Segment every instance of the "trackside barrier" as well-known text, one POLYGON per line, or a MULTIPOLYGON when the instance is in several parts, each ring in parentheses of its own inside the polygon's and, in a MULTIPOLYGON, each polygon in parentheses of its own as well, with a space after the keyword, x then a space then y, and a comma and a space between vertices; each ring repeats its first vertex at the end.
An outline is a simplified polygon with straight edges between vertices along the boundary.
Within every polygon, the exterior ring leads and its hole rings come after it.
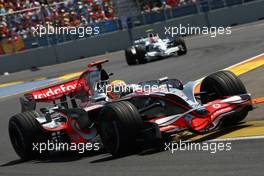
MULTIPOLYGON (((25 51, 10 55, 0 55, 0 74, 7 72, 14 72, 22 70, 29 69, 34 66, 38 67, 60 63, 87 57, 89 57, 115 51, 122 50, 130 45, 129 36, 129 32, 126 30, 119 31, 103 34, 97 37, 93 37, 81 39, 46 47, 41 47, 25 51)), ((201 26, 227 26, 241 24, 256 21, 264 18, 264 0, 259 1, 254 1, 243 4, 238 3, 235 5, 229 6, 222 8, 218 8, 222 4, 219 4, 213 8, 211 6, 211 11, 203 10, 194 15, 190 15, 182 17, 165 19, 167 20, 150 25, 145 25, 132 28, 131 33, 134 39, 145 35, 146 29, 153 29, 160 34, 161 37, 164 37, 164 26, 178 26, 178 24, 203 27, 201 26)))

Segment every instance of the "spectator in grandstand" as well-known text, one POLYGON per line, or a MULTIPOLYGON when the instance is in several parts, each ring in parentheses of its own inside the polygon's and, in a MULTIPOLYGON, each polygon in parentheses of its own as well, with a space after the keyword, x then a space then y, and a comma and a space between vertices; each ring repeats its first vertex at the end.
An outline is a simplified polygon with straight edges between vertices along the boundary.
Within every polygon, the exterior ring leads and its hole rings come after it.
POLYGON ((145 1, 144 0, 140 2, 141 6, 142 13, 143 12, 147 12, 158 11, 162 9, 163 5, 161 0, 145 1))
POLYGON ((166 2, 167 8, 172 8, 178 6, 180 2, 180 0, 167 0, 167 4, 166 2))
POLYGON ((9 37, 9 33, 10 33, 7 25, 6 20, 4 17, 0 17, 0 38, 3 39, 7 37, 9 37))
POLYGON ((196 0, 138 0, 138 4, 139 4, 143 13, 148 12, 159 11, 163 9, 168 9, 176 7, 182 5, 191 4, 196 2, 196 0))
POLYGON ((6 12, 4 1, 5 0, 0 0, 0 14, 5 14, 6 12))
POLYGON ((4 21, 7 23, 2 26, 0 35, 6 37, 10 37, 10 30, 12 31, 12 35, 15 36, 19 35, 25 38, 32 35, 32 28, 42 25, 49 24, 59 26, 87 26, 91 23, 96 23, 102 21, 115 19, 115 16, 113 2, 113 0, 70 0, 66 1, 56 0, 48 0, 50 6, 43 3, 45 1, 29 0, 0 0, 0 13, 3 14, 10 13, 14 13, 9 15, 8 16, 8 21, 4 21), (18 11, 23 10, 23 13, 18 11))

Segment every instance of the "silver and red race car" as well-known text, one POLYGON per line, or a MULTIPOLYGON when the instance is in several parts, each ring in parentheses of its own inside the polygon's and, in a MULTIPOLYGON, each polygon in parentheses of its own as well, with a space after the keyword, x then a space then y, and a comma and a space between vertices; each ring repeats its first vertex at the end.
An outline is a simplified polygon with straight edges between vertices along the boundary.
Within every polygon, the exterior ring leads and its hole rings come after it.
POLYGON ((90 63, 87 69, 79 78, 43 89, 27 93, 24 97, 20 99, 22 107, 22 112, 17 114, 10 118, 9 125, 9 133, 12 144, 17 154, 23 159, 31 159, 39 157, 44 154, 33 149, 33 144, 39 142, 45 143, 47 141, 55 143, 61 142, 74 144, 99 142, 103 148, 114 156, 118 156, 123 155, 132 151, 144 142, 157 141, 185 130, 195 133, 207 133, 217 129, 232 125, 236 125, 246 117, 249 111, 253 109, 251 97, 247 92, 245 87, 239 78, 231 72, 227 71, 220 71, 207 76, 201 83, 199 93, 195 93, 195 89, 199 83, 198 81, 190 82, 184 85, 177 79, 172 79, 164 78, 157 80, 147 81, 127 86, 131 90, 125 92, 122 97, 116 100, 110 99, 106 94, 110 75, 101 66, 108 60, 104 60, 90 63), (48 108, 40 108, 37 113, 36 106, 43 104, 39 102, 49 103, 53 103, 52 107, 48 108))

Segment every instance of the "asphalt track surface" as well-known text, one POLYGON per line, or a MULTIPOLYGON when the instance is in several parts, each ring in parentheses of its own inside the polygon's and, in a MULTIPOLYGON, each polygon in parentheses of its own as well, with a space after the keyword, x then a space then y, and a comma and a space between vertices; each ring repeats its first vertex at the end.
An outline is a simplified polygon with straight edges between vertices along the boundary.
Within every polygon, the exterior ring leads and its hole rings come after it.
MULTIPOLYGON (((114 159, 108 154, 100 153, 82 155, 73 157, 73 156, 64 155, 54 156, 46 160, 37 161, 21 162, 13 150, 9 140, 7 126, 9 117, 21 110, 18 101, 18 96, 14 96, 0 99, 0 110, 1 114, 0 123, 0 132, 1 136, 0 141, 0 175, 35 175, 39 176, 46 175, 95 175, 158 175, 202 175, 206 176, 217 175, 228 175, 241 176, 256 175, 263 176, 264 152, 264 139, 252 140, 232 141, 232 150, 228 152, 223 151, 212 154, 210 152, 192 151, 178 151, 173 154, 167 151, 151 151, 122 158, 114 159)), ((186 56, 170 58, 141 65, 130 67, 126 65, 123 52, 112 53, 107 55, 111 62, 106 65, 106 69, 115 73, 114 78, 123 79, 129 82, 134 82, 151 79, 155 79, 164 76, 175 77, 186 81, 198 79, 208 74, 227 67, 259 54, 263 53, 264 43, 264 24, 261 22, 235 28, 232 35, 213 38, 206 36, 196 36, 185 39, 190 52, 186 56)), ((85 69, 85 65, 92 60, 89 58, 78 61, 54 66, 44 67, 39 71, 35 72, 24 71, 12 74, 7 77, 1 77, 1 83, 5 82, 23 80, 28 80, 43 76, 50 77, 58 76, 62 74, 85 69)), ((242 79, 254 96, 260 96, 264 94, 263 87, 263 82, 264 69, 261 67, 242 76, 242 79)), ((252 113, 248 116, 247 120, 263 119, 263 105, 260 109, 252 113)), ((100 56, 99 58, 104 58, 107 56, 100 56)))

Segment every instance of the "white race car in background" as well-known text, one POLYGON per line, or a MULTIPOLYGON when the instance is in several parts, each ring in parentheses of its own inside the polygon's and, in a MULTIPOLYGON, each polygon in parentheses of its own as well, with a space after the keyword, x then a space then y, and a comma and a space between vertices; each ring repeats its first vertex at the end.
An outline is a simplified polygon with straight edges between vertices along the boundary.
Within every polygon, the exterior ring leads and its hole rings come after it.
POLYGON ((187 52, 187 48, 185 42, 182 38, 177 38, 172 40, 168 39, 161 39, 157 34, 149 33, 147 38, 144 38, 137 40, 134 41, 134 45, 130 47, 125 50, 126 62, 127 60, 128 65, 132 65, 145 63, 149 61, 163 58, 175 55, 175 54, 180 55, 178 56, 185 55, 187 52))

